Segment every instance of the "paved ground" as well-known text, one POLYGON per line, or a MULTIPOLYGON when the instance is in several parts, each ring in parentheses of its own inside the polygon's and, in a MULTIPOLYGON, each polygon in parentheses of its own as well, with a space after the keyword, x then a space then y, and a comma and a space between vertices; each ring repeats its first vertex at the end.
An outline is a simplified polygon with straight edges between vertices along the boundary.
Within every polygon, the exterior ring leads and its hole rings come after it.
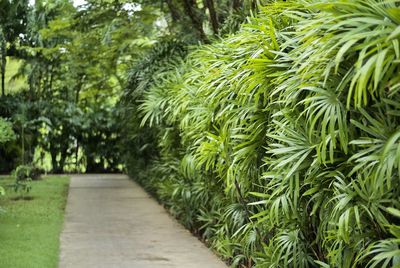
POLYGON ((66 212, 64 229, 61 236, 61 243, 60 268, 118 268, 122 267, 131 268, 158 268, 164 267, 191 268, 226 268, 226 265, 222 262, 196 238, 170 217, 160 205, 146 194, 138 185, 122 175, 81 175, 72 177, 66 212))

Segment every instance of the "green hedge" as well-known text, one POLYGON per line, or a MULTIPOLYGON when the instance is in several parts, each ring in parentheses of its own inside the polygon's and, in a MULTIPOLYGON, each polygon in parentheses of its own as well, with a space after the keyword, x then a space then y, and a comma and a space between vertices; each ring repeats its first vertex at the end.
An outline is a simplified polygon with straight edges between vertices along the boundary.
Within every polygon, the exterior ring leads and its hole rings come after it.
POLYGON ((400 263, 400 189, 399 185, 400 151, 400 1, 378 0, 326 0, 300 1, 278 1, 263 7, 256 18, 252 18, 238 33, 213 44, 199 47, 183 60, 170 63, 168 67, 153 73, 153 82, 143 94, 143 101, 140 106, 143 124, 152 126, 158 137, 157 141, 160 155, 146 172, 147 178, 140 176, 142 184, 155 191, 157 195, 186 226, 202 235, 205 240, 234 266, 281 267, 398 267, 400 263))

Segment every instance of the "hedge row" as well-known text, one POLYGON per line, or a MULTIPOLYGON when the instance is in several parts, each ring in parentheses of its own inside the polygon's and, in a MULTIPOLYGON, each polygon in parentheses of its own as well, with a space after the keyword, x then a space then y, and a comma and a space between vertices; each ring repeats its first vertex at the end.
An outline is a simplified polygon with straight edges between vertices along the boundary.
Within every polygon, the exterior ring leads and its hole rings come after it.
POLYGON ((177 57, 151 74, 152 81, 142 95, 143 100, 140 106, 142 124, 152 127, 157 143, 159 155, 147 168, 146 176, 139 176, 139 180, 156 194, 186 226, 201 235, 207 243, 234 266, 252 267, 400 267, 400 123, 400 0, 322 0, 294 1, 275 1, 263 7, 257 17, 252 19, 237 33, 212 44, 198 47, 186 57, 177 57))

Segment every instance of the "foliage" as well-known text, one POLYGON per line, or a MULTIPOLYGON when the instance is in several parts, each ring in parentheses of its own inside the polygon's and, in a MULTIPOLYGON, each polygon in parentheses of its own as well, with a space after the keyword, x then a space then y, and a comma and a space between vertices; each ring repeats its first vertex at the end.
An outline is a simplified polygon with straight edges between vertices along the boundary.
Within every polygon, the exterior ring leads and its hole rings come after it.
POLYGON ((28 85, 27 86, 27 82, 26 77, 25 77, 18 75, 19 73, 20 68, 22 65, 22 61, 12 57, 8 57, 7 62, 6 72, 5 79, 5 88, 9 90, 9 94, 13 94, 17 92, 19 92, 26 89, 28 85))
POLYGON ((23 59, 19 72, 14 79, 27 78, 27 89, 5 97, 0 100, 0 116, 11 118, 18 139, 0 150, 0 160, 3 172, 11 171, 19 164, 31 163, 39 151, 38 164, 43 163, 45 158, 50 158, 52 170, 57 173, 65 171, 110 172, 122 170, 121 163, 116 145, 119 138, 119 131, 114 106, 119 98, 119 92, 126 82, 125 71, 134 54, 148 43, 140 25, 134 22, 147 15, 150 25, 154 19, 150 11, 143 12, 138 18, 128 14, 128 10, 105 3, 93 2, 84 9, 76 9, 69 0, 62 1, 35 1, 35 5, 25 9, 27 20, 23 39, 18 49, 18 56, 23 59), (137 39, 145 40, 140 43, 137 39))
POLYGON ((14 176, 16 180, 16 181, 33 180, 39 180, 41 177, 42 171, 38 168, 34 166, 30 165, 19 165, 14 172, 14 176))
POLYGON ((12 128, 12 124, 8 121, 7 121, 3 118, 0 117, 0 144, 3 144, 9 141, 11 141, 15 139, 15 134, 12 128))
POLYGON ((146 85, 153 82, 153 71, 166 64, 168 55, 186 55, 189 43, 208 42, 221 34, 234 31, 255 6, 251 1, 208 0, 203 2, 170 0, 160 5, 160 1, 145 0, 129 1, 87 1, 82 7, 75 7, 71 0, 38 0, 31 4, 27 0, 1 1, 0 34, 2 75, 12 74, 10 64, 6 66, 6 60, 13 56, 11 63, 19 61, 19 72, 13 74, 13 81, 26 81, 26 85, 20 90, 13 89, 11 83, 4 83, 0 116, 10 118, 18 139, 0 150, 1 170, 7 173, 18 165, 34 161, 51 163, 52 172, 59 173, 65 171, 110 172, 122 170, 121 157, 131 155, 125 151, 132 146, 138 147, 139 155, 142 148, 148 156, 156 154, 154 146, 149 146, 152 136, 139 131, 134 127, 125 128, 125 123, 131 126, 140 125, 139 112, 136 120, 125 120, 132 112, 128 103, 137 101, 146 85), (122 89, 136 83, 141 84, 134 93, 121 96, 122 89), (116 144, 123 144, 121 155, 116 144), (135 143, 131 136, 138 136, 135 143), (134 64, 136 71, 128 67, 134 64), (126 104, 115 107, 118 102, 126 104))
POLYGON ((42 170, 32 165, 20 165, 14 170, 12 174, 15 179, 15 182, 9 185, 8 186, 8 187, 13 189, 15 193, 20 193, 22 198, 24 198, 23 194, 28 193, 32 190, 32 186, 31 182, 34 181, 41 179, 42 170))
POLYGON ((1 1, 0 4, 0 67, 1 85, 2 95, 4 98, 5 92, 5 82, 6 74, 7 56, 14 56, 17 54, 16 49, 17 44, 20 40, 26 26, 26 22, 28 9, 28 0, 16 0, 12 1, 1 1))
MULTIPOLYGON (((5 120, 4 118, 0 117, 0 146, 7 142, 14 140, 16 137, 15 138, 15 134, 13 131, 11 123, 5 120)), ((5 194, 5 190, 4 188, 0 186, 0 195, 4 195, 5 194)))
POLYGON ((121 170, 121 159, 125 161, 128 172, 159 198, 187 227, 200 236, 235 267, 395 267, 399 265, 399 224, 400 198, 399 185, 400 133, 399 127, 400 0, 292 0, 288 1, 250 0, 243 1, 209 0, 200 1, 186 0, 89 1, 78 9, 68 0, 36 1, 32 8, 22 1, 1 1, 0 18, 1 73, 4 78, 7 54, 23 60, 17 78, 27 78, 27 89, 0 99, 0 116, 10 121, 0 120, 1 139, 10 139, 14 130, 16 139, 0 147, 1 169, 7 171, 19 164, 32 163, 36 151, 50 156, 54 172, 75 170, 97 172, 121 170))
POLYGON ((33 103, 26 100, 26 92, 20 92, 14 96, 8 95, 0 99, 0 114, 5 117, 10 119, 10 123, 12 123, 16 138, 5 146, 0 148, 1 170, 4 172, 8 172, 16 168, 18 164, 28 163, 32 162, 35 147, 38 144, 39 128, 43 120, 40 116, 40 111, 41 107, 40 103, 33 103))
MULTIPOLYGON (((399 212, 400 208, 398 155, 399 125, 399 47, 400 1, 379 1, 312 0, 307 1, 278 1, 260 7, 260 13, 238 32, 210 45, 201 46, 183 60, 178 59, 154 71, 154 83, 149 84, 144 92, 140 106, 142 124, 152 128, 154 143, 159 149, 159 154, 143 172, 151 178, 136 177, 157 195, 186 226, 202 234, 204 239, 234 266, 281 267, 392 267, 399 266, 399 212)), ((135 92, 136 86, 127 92, 135 92)))
POLYGON ((139 128, 142 119, 139 112, 138 103, 141 99, 144 92, 158 81, 157 73, 166 70, 177 60, 185 56, 188 52, 187 44, 175 39, 165 38, 154 44, 152 48, 144 52, 140 58, 128 72, 127 90, 123 94, 123 96, 117 106, 118 110, 117 118, 120 123, 122 133, 120 143, 120 150, 124 161, 129 167, 128 172, 132 175, 144 174, 140 172, 148 167, 152 159, 156 158, 159 154, 155 143, 156 135, 155 131, 148 127, 139 128))
POLYGON ((138 3, 145 7, 159 8, 161 10, 162 18, 167 25, 166 33, 175 36, 179 39, 188 43, 195 44, 199 42, 208 43, 220 36, 230 32, 236 31, 238 27, 252 11, 254 12, 257 8, 255 0, 206 0, 202 1, 186 0, 168 0, 162 1, 146 0, 142 0, 138 3))

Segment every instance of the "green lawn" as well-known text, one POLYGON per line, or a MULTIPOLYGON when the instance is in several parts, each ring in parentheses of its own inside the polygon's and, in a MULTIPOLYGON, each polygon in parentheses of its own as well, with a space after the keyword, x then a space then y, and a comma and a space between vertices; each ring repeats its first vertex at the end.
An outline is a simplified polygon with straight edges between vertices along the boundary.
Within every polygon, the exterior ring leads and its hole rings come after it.
MULTIPOLYGON (((42 180, 31 183, 32 189, 28 195, 32 200, 18 199, 18 194, 14 193, 12 189, 6 189, 7 193, 6 196, 0 197, 0 206, 3 211, 0 214, 0 267, 21 268, 49 268, 58 266, 59 250, 59 235, 62 229, 64 216, 64 211, 68 189, 69 181, 69 177, 47 177, 42 180)), ((10 184, 14 181, 8 178, 2 178, 0 182, 2 186, 10 184)))

